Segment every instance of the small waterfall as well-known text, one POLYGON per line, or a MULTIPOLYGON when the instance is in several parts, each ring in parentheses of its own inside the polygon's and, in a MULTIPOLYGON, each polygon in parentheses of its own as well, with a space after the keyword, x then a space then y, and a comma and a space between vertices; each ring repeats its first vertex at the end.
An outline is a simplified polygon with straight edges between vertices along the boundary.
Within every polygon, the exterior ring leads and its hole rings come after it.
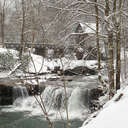
MULTIPOLYGON (((86 88, 77 87, 75 88, 66 88, 67 96, 66 95, 67 101, 67 106, 70 120, 71 119, 78 118, 80 117, 84 119, 88 114, 88 89, 86 88)), ((46 88, 42 94, 42 96, 43 100, 48 112, 51 112, 48 110, 55 110, 59 111, 58 110, 62 112, 63 118, 66 118, 66 114, 65 109, 66 108, 65 103, 65 92, 63 87, 56 87, 48 86, 50 87, 46 87, 46 88)))
POLYGON ((13 102, 14 100, 13 105, 17 106, 21 105, 23 100, 29 96, 27 88, 23 86, 17 86, 13 87, 13 102))
POLYGON ((14 86, 13 89, 13 95, 14 101, 16 98, 20 98, 18 97, 23 98, 28 97, 28 91, 26 87, 22 86, 14 86))
MULTIPOLYGON (((46 109, 49 115, 53 115, 52 116, 53 119, 54 117, 59 119, 61 118, 59 114, 58 117, 56 114, 61 111, 63 118, 66 118, 65 107, 65 101, 67 100, 67 106, 69 114, 69 118, 71 119, 80 117, 83 118, 84 118, 88 111, 88 89, 84 89, 80 87, 72 88, 66 88, 67 95, 65 98, 65 92, 63 87, 47 86, 44 90, 41 95, 41 97, 44 103, 46 109), (66 97, 67 99, 65 99, 66 97)), ((39 115, 43 113, 40 106, 39 105, 36 100, 34 96, 29 96, 28 98, 28 94, 26 88, 22 87, 19 87, 15 88, 15 97, 20 97, 16 99, 13 104, 16 108, 15 110, 27 111, 31 111, 31 114, 34 115, 39 115)), ((35 96, 39 99, 41 98, 39 96, 35 96)))
POLYGON ((0 105, 12 105, 14 101, 18 98, 23 98, 28 97, 28 92, 26 87, 14 85, 8 85, 4 86, 6 85, 1 85, 0 88, 0 105))
POLYGON ((68 101, 68 110, 69 112, 73 111, 77 112, 76 113, 80 111, 87 110, 88 108, 88 89, 84 88, 76 87, 73 91, 68 101))
MULTIPOLYGON (((64 88, 60 87, 54 87, 50 86, 46 88, 42 94, 42 96, 45 106, 49 109, 54 109, 59 110, 60 109, 64 109, 65 105, 64 107, 65 101, 65 97, 64 88)), ((72 90, 71 88, 67 88, 66 91, 67 89, 67 98, 69 98, 71 94, 72 90)))

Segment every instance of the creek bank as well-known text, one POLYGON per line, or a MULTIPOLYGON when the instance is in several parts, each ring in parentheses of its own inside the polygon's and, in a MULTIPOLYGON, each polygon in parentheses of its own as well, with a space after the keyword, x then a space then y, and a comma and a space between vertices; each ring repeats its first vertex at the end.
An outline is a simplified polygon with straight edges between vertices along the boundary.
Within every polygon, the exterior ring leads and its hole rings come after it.
POLYGON ((55 73, 59 75, 71 76, 76 75, 96 75, 97 73, 98 72, 94 69, 88 68, 90 67, 82 66, 78 66, 71 69, 71 68, 63 70, 59 68, 61 67, 58 66, 53 68, 55 69, 50 72, 55 73))
MULTIPOLYGON (((31 90, 30 89, 30 85, 23 85, 23 80, 19 79, 5 78, 1 78, 0 81, 0 105, 12 105, 15 100, 20 97, 22 98, 27 97, 31 95, 33 95, 31 90)), ((36 85, 32 85, 34 92, 34 94, 37 94, 39 90, 38 89, 36 85)), ((41 86, 40 88, 40 92, 41 92, 46 88, 42 86, 41 86)))
POLYGON ((0 105, 11 105, 13 102, 13 87, 11 86, 5 86, 0 84, 0 105))
POLYGON ((0 105, 11 105, 13 102, 13 86, 15 85, 16 86, 17 81, 12 80, 8 78, 3 78, 1 79, 0 80, 0 105))

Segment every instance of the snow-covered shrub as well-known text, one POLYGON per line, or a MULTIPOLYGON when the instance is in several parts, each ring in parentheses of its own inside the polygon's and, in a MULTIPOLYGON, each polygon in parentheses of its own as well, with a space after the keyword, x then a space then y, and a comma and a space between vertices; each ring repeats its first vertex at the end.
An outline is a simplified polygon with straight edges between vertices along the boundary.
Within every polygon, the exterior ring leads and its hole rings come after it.
POLYGON ((29 63, 30 59, 29 55, 25 55, 27 54, 23 55, 22 60, 19 60, 18 54, 16 52, 15 54, 9 51, 9 50, 5 52, 1 52, 0 55, 0 70, 5 70, 3 71, 11 70, 19 63, 21 63, 21 67, 20 65, 19 70, 20 70, 24 71, 27 67, 29 63))
POLYGON ((6 51, 8 52, 4 52, 0 53, 0 69, 7 70, 11 70, 17 61, 17 60, 10 51, 6 51))

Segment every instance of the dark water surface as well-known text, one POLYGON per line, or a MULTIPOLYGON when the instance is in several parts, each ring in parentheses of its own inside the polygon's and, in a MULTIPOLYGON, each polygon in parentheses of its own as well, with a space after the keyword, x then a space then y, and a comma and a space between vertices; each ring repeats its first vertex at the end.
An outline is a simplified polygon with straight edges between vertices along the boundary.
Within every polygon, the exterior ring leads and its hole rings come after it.
MULTIPOLYGON (((48 125, 47 121, 43 120, 43 117, 39 116, 28 116, 28 113, 26 112, 1 112, 2 107, 0 107, 0 128, 49 128, 48 125)), ((78 120, 72 120, 74 121, 70 121, 70 128, 77 128, 81 126, 82 124, 82 122, 78 120)), ((55 121, 57 122, 53 122, 55 128, 66 128, 66 123, 63 122, 65 121, 55 121)))

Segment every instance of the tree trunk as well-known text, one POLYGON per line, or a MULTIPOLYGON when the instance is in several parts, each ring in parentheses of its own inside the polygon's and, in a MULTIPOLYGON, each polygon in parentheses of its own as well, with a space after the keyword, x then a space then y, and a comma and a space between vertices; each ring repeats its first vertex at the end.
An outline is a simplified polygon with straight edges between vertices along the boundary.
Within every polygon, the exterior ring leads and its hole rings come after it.
POLYGON ((109 91, 110 98, 114 96, 114 66, 113 59, 114 61, 113 52, 113 32, 112 31, 110 32, 109 30, 108 37, 108 61, 109 69, 108 67, 109 71, 109 85, 110 83, 109 87, 110 85, 109 89, 110 87, 110 93, 109 91))
POLYGON ((24 4, 24 0, 22 0, 22 19, 21 32, 21 41, 20 48, 19 57, 21 60, 25 47, 24 36, 25 22, 25 11, 24 4))
MULTIPOLYGON (((124 79, 128 78, 127 77, 127 71, 126 66, 127 62, 126 57, 126 40, 124 37, 123 41, 124 47, 123 45, 124 49, 124 68, 123 66, 124 70, 123 69, 124 72, 124 79)), ((125 37, 125 31, 123 31, 123 36, 125 37)))
POLYGON ((120 67, 121 63, 120 56, 120 50, 121 52, 120 47, 120 30, 116 29, 118 30, 116 36, 116 51, 117 49, 116 56, 116 90, 120 89, 120 67))
MULTIPOLYGON (((107 25, 108 41, 108 68, 109 72, 108 70, 109 82, 109 94, 110 98, 113 97, 114 93, 114 68, 113 59, 114 61, 113 52, 113 31, 109 29, 108 30, 109 26, 109 22, 107 25)), ((106 4, 105 15, 108 16, 109 16, 109 0, 105 0, 106 4)))
MULTIPOLYGON (((31 11, 31 21, 32 33, 32 38, 31 51, 32 53, 33 49, 35 40, 35 22, 34 11, 31 11)), ((32 8, 32 7, 31 6, 31 8, 32 8)))
POLYGON ((5 7, 6 1, 4 0, 4 1, 1 14, 1 30, 2 42, 2 46, 4 49, 5 45, 5 41, 4 40, 5 36, 3 35, 5 35, 4 31, 5 23, 5 7))
POLYGON ((32 40, 31 49, 31 53, 32 53, 34 45, 35 37, 35 33, 33 29, 32 36, 32 40))
POLYGON ((96 38, 97 50, 97 54, 98 68, 98 81, 103 85, 101 86, 105 86, 105 84, 103 80, 102 81, 101 72, 101 54, 99 40, 100 40, 99 37, 99 13, 98 9, 97 0, 95 0, 95 5, 96 19, 96 38))
POLYGON ((122 0, 119 0, 119 21, 117 21, 116 28, 116 51, 117 49, 116 54, 116 90, 120 89, 120 76, 121 62, 120 56, 121 48, 120 43, 121 37, 120 39, 121 33, 121 8, 122 0))

